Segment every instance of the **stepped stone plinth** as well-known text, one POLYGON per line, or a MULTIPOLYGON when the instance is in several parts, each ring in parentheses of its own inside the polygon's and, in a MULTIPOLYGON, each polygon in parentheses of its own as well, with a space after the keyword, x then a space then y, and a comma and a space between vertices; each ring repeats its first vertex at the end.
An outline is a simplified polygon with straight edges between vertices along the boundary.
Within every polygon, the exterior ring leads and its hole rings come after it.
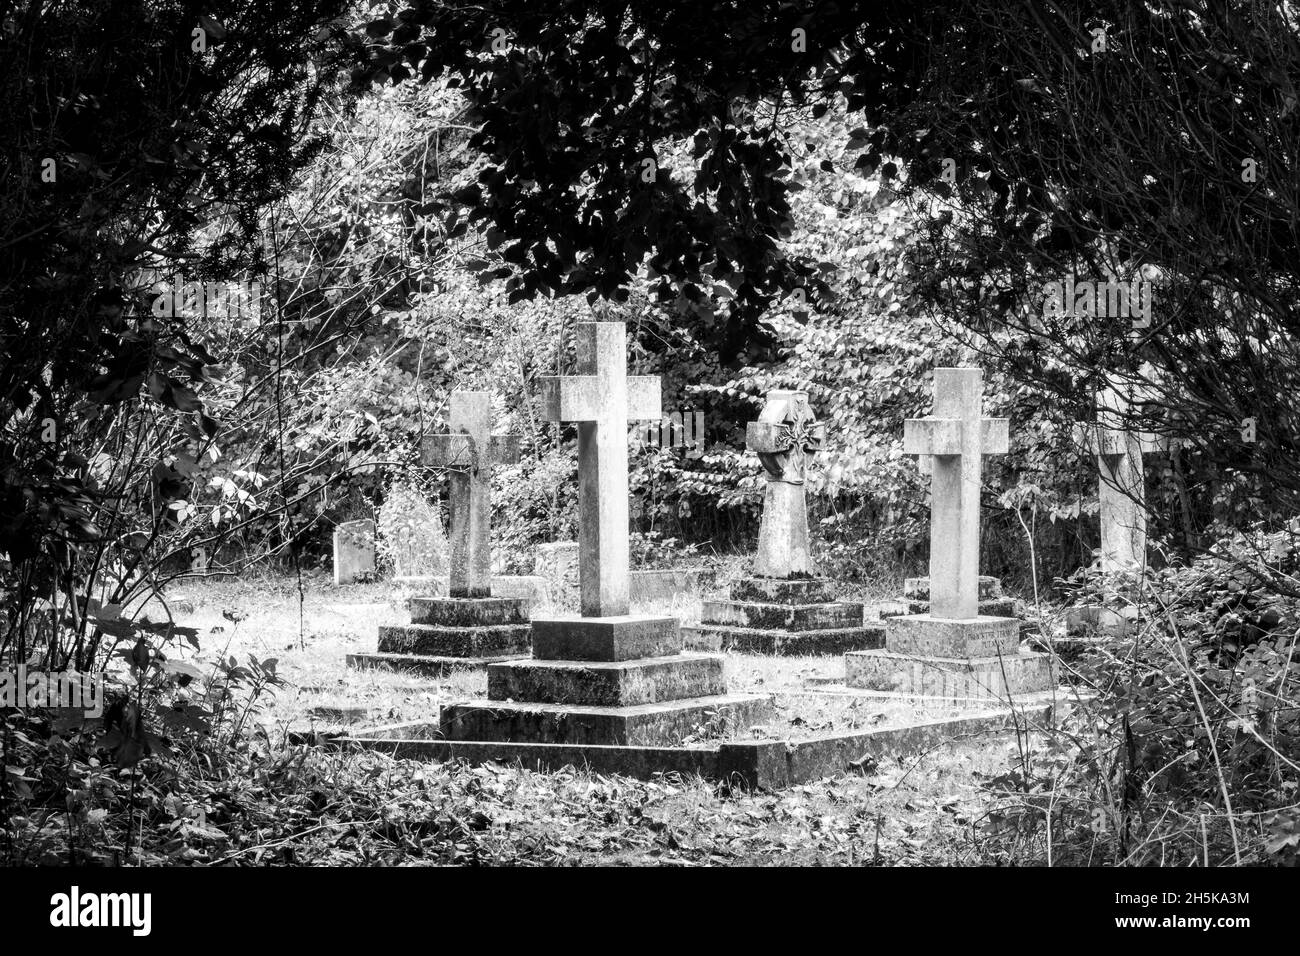
POLYGON ((529 603, 526 599, 416 597, 408 602, 411 624, 379 627, 378 653, 348 654, 347 665, 360 668, 381 667, 428 676, 439 676, 453 669, 482 669, 491 663, 526 656, 530 648, 529 603))
POLYGON ((1049 689, 1054 681, 1050 656, 1020 649, 1018 619, 982 614, 983 607, 1001 596, 996 579, 978 575, 979 519, 982 456, 1008 451, 1008 421, 982 418, 982 374, 979 369, 940 369, 934 372, 934 415, 905 421, 904 452, 930 457, 931 505, 930 579, 911 579, 906 586, 910 615, 885 617, 885 647, 846 654, 846 684, 850 687, 907 695, 956 699, 1004 699, 1049 689), (916 613, 915 606, 924 601, 926 613, 916 613))
POLYGON ((883 646, 884 626, 877 622, 864 622, 864 609, 861 603, 834 601, 830 583, 823 578, 783 579, 754 577, 741 580, 731 587, 728 599, 703 601, 700 625, 683 627, 688 647, 708 651, 732 650, 741 652, 786 655, 834 654, 883 646))
POLYGON ((671 746, 706 727, 722 730, 759 725, 769 718, 770 700, 760 695, 728 694, 721 657, 685 652, 676 619, 638 615, 600 618, 561 617, 536 619, 533 623, 533 658, 488 665, 488 700, 449 704, 442 709, 441 728, 446 739, 604 745, 671 746))
POLYGON ((851 687, 916 696, 956 699, 999 699, 1047 690, 1053 683, 1050 655, 1020 649, 1017 619, 985 617, 961 620, 911 616, 886 619, 885 648, 846 654, 846 684, 851 687))
POLYGON ((884 629, 876 623, 865 624, 862 604, 836 601, 829 581, 816 575, 809 548, 805 482, 807 463, 823 446, 825 427, 815 419, 806 392, 778 390, 769 392, 758 420, 747 425, 747 447, 756 453, 766 472, 766 490, 753 576, 732 585, 727 599, 703 601, 700 625, 685 627, 688 645, 696 650, 724 650, 783 655, 837 654, 856 649, 880 647, 884 629))

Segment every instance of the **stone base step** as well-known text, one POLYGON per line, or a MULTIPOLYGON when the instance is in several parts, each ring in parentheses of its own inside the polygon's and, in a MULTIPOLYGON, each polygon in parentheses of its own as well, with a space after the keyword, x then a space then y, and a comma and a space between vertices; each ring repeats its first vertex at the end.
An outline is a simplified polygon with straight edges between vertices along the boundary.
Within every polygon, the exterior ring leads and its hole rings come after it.
POLYGON ((379 626, 378 649, 381 653, 463 657, 505 656, 506 660, 529 653, 531 632, 529 624, 498 625, 475 627, 455 627, 427 624, 379 626))
POLYGON ((885 621, 886 638, 885 647, 892 652, 908 656, 948 658, 980 658, 1014 654, 1019 646, 1019 623, 1015 618, 982 616, 969 619, 936 618, 925 614, 891 618, 885 621))
POLYGON ((436 678, 458 670, 484 670, 491 664, 514 660, 514 656, 469 657, 390 653, 362 653, 346 655, 347 666, 357 669, 386 669, 396 672, 436 678))
POLYGON ((448 597, 411 597, 408 602, 411 623, 416 624, 452 627, 472 627, 502 625, 528 625, 530 601, 520 598, 496 597, 472 598, 448 597))
POLYGON ((919 657, 882 650, 868 650, 846 654, 845 660, 846 684, 851 687, 946 699, 1003 699, 1016 695, 1048 690, 1055 682, 1049 655, 1025 651, 998 657, 958 658, 919 657))
POLYGON ((471 741, 508 741, 514 743, 539 743, 653 746, 678 745, 687 737, 708 731, 718 733, 762 724, 770 719, 771 701, 765 695, 727 694, 624 707, 591 706, 500 701, 476 701, 444 705, 439 723, 445 739, 471 741))
POLYGON ((858 627, 805 630, 763 629, 707 624, 682 626, 682 633, 688 648, 695 651, 716 652, 729 650, 744 653, 790 656, 813 655, 835 655, 852 651, 883 647, 885 639, 884 624, 873 623, 858 627))
POLYGON ((808 604, 792 604, 726 600, 703 601, 700 620, 707 625, 720 625, 775 630, 792 630, 797 631, 818 629, 860 627, 864 618, 863 605, 859 603, 835 602, 808 604))
MULTIPOLYGON (((1000 617, 1016 617, 1018 613, 1017 600, 1006 596, 988 599, 981 599, 978 604, 978 612, 979 616, 1000 617)), ((890 605, 891 608, 903 608, 899 613, 914 615, 927 615, 930 610, 930 603, 925 600, 909 600, 900 605, 896 604, 890 605)), ((884 605, 881 609, 881 617, 896 616, 887 614, 884 605)))
POLYGON ((677 619, 672 617, 648 615, 628 615, 599 618, 563 615, 552 617, 537 617, 531 622, 533 654, 536 659, 567 661, 623 661, 643 658, 673 656, 680 653, 683 647, 677 619))
POLYGON ((680 654, 627 661, 563 661, 530 659, 492 665, 488 671, 488 697, 494 701, 508 700, 544 703, 624 707, 683 699, 725 695, 726 689, 722 658, 712 656, 680 654))
MULTIPOLYGON (((930 597, 930 577, 905 578, 903 590, 904 598, 911 600, 928 601, 930 597)), ((1000 579, 994 576, 980 575, 978 579, 977 599, 981 601, 1002 597, 1000 579)))
POLYGON ((731 600, 786 604, 812 604, 830 602, 834 600, 830 581, 824 578, 776 578, 750 577, 735 582, 730 589, 731 600))

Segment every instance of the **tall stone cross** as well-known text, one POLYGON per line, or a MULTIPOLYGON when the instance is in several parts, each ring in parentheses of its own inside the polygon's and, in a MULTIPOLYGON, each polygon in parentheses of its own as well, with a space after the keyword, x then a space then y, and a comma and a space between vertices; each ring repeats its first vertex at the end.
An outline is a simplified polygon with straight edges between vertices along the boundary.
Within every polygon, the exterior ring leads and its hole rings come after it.
POLYGON ((541 378, 543 410, 548 420, 578 424, 580 609, 583 617, 609 617, 629 614, 628 420, 660 419, 661 415, 660 379, 655 376, 627 376, 626 327, 623 322, 579 322, 577 329, 577 375, 541 378))
POLYGON ((1097 424, 1079 424, 1075 430, 1076 441, 1096 458, 1099 477, 1101 548, 1100 562, 1103 572, 1113 572, 1121 568, 1144 565, 1146 554, 1146 509, 1143 455, 1157 450, 1163 443, 1152 433, 1126 429, 1123 425, 1131 400, 1125 391, 1112 384, 1097 394, 1097 424))
POLYGON ((775 390, 768 393, 758 421, 747 424, 746 445, 757 454, 768 476, 754 571, 757 576, 783 578, 812 574, 804 483, 808 459, 822 448, 825 426, 816 421, 806 392, 775 390))
POLYGON ((423 447, 422 460, 424 464, 445 467, 449 470, 449 504, 451 519, 449 577, 449 594, 453 597, 488 597, 491 593, 490 491, 493 466, 519 460, 518 436, 491 436, 489 392, 483 391, 454 391, 450 397, 449 432, 427 436, 423 447))
POLYGON ((930 617, 967 620, 978 616, 978 572, 981 475, 983 455, 1007 453, 1010 444, 1008 419, 982 419, 982 370, 975 368, 935 368, 934 373, 934 414, 922 419, 907 419, 904 424, 904 452, 930 456, 931 486, 930 617))

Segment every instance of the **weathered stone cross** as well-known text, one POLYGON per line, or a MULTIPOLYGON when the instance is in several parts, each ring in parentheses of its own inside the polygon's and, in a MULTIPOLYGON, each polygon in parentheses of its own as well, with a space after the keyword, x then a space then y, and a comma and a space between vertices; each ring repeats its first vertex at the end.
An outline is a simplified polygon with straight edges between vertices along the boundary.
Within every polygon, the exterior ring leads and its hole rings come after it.
POLYGON ((1130 403, 1126 393, 1110 384, 1105 390, 1097 393, 1097 423, 1076 425, 1075 438, 1089 453, 1096 456, 1099 479, 1101 546, 1101 567, 1104 572, 1112 572, 1126 566, 1143 566, 1146 553, 1146 517, 1143 454, 1157 450, 1162 444, 1153 433, 1128 430, 1122 425, 1130 403))
POLYGON ((982 419, 982 371, 977 368, 938 368, 934 370, 934 414, 922 419, 907 419, 904 424, 904 453, 930 455, 932 480, 930 575, 931 617, 967 620, 978 616, 978 568, 982 455, 1007 453, 1009 445, 1008 419, 982 419))
POLYGON ((579 511, 579 567, 581 615, 585 617, 609 617, 629 614, 628 420, 660 419, 661 415, 660 379, 655 376, 627 376, 626 327, 623 322, 582 322, 577 327, 577 375, 541 378, 544 414, 549 421, 578 423, 579 511))
POLYGON ((490 434, 490 395, 484 391, 455 391, 450 397, 449 432, 427 436, 423 448, 423 464, 445 467, 449 470, 449 504, 451 519, 449 577, 449 594, 453 597, 488 597, 491 593, 490 491, 492 466, 519 460, 518 436, 494 436, 490 434))

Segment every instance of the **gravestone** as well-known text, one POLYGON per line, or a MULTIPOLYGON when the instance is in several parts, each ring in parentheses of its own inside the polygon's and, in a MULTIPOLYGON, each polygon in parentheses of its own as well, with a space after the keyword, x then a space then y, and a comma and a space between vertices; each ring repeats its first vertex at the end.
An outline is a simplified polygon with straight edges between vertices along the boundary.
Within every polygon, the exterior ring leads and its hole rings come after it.
POLYGON ((1146 561, 1146 504, 1143 456, 1158 449, 1158 443, 1154 434, 1124 428, 1125 418, 1130 402, 1121 389, 1111 385, 1097 395, 1098 415, 1096 425, 1082 424, 1076 427, 1076 440, 1095 458, 1098 471, 1099 515, 1101 538, 1100 561, 1102 572, 1143 567, 1146 561))
MULTIPOLYGON (((1015 599, 1002 594, 1000 578, 981 574, 978 578, 978 611, 979 615, 1014 617, 1018 615, 1017 603, 1015 599)), ((899 613, 914 614, 927 614, 930 610, 930 579, 926 576, 904 579, 903 600, 899 613)), ((882 612, 882 616, 889 616, 886 612, 882 612)))
POLYGON ((334 585, 338 586, 373 577, 376 569, 375 548, 375 523, 371 518, 340 523, 336 528, 333 538, 333 557, 334 585))
POLYGON ((904 422, 904 452, 930 456, 931 485, 930 613, 886 618, 885 648, 851 653, 846 656, 846 683, 851 687, 916 696, 987 699, 1046 690, 1053 682, 1049 655, 1020 650, 1018 622, 1013 618, 979 614, 979 514, 983 455, 1008 451, 1008 420, 982 418, 982 371, 972 368, 934 370, 934 414, 904 422))
POLYGON ((728 694, 720 657, 684 653, 676 618, 629 614, 627 420, 660 417, 659 379, 626 375, 626 331, 622 322, 597 322, 578 325, 578 375, 543 379, 542 404, 548 420, 578 424, 580 616, 564 615, 533 618, 532 629, 533 658, 488 666, 488 700, 444 705, 440 720, 442 735, 449 740, 553 743, 579 745, 673 745, 703 726, 714 723, 748 726, 765 718, 771 703, 761 696, 728 694))
POLYGON ((757 454, 766 474, 765 498, 752 576, 733 585, 726 599, 703 601, 700 625, 685 628, 689 647, 704 650, 730 650, 777 654, 830 654, 882 646, 884 631, 880 623, 865 624, 862 604, 834 601, 831 583, 815 574, 810 552, 804 480, 808 463, 824 442, 824 426, 816 420, 804 391, 770 391, 758 420, 747 425, 747 446, 757 454))
MULTIPOLYGON (((1110 577, 1126 572, 1141 571, 1146 565, 1146 501, 1143 457, 1168 445, 1153 434, 1126 427, 1132 392, 1109 382, 1096 396, 1097 416, 1095 424, 1081 423, 1075 427, 1075 441, 1095 458, 1098 475, 1100 546, 1098 562, 1103 575, 1110 577)), ((1066 631, 1070 634, 1091 630, 1123 634, 1135 622, 1137 605, 1115 594, 1117 608, 1098 605, 1075 606, 1067 610, 1066 631)))
POLYGON ((408 601, 411 624, 379 627, 378 653, 349 655, 348 664, 359 667, 379 666, 436 676, 452 669, 479 668, 528 653, 528 599, 492 596, 490 508, 491 477, 493 465, 518 459, 517 440, 510 436, 491 436, 490 397, 487 392, 456 391, 450 397, 449 432, 428 437, 421 456, 425 463, 443 466, 448 470, 451 520, 449 576, 449 596, 415 596, 408 601))

